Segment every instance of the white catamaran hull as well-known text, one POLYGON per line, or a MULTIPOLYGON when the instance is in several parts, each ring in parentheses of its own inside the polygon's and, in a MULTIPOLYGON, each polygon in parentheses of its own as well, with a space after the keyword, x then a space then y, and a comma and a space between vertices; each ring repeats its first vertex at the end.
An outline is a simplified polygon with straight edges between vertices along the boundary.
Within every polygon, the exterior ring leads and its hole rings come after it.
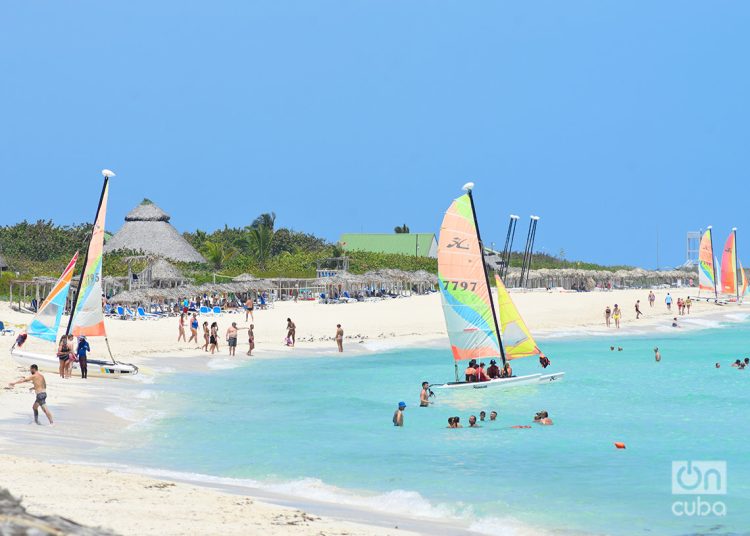
POLYGON ((549 383, 558 382, 562 380, 566 372, 561 372, 557 373, 542 374, 537 382, 540 384, 544 384, 549 383))
MULTIPOLYGON (((88 376, 95 377, 117 378, 133 376, 138 373, 138 367, 132 364, 114 363, 97 359, 87 359, 88 376)), ((35 364, 43 371, 47 372, 56 373, 59 371, 59 361, 57 357, 43 354, 39 354, 16 349, 12 349, 11 355, 19 365, 28 366, 35 364)), ((78 363, 74 362, 72 367, 73 375, 80 375, 80 371, 78 363)))
POLYGON ((432 385, 431 387, 438 389, 493 389, 515 387, 525 385, 537 385, 543 374, 531 374, 533 375, 519 376, 508 378, 493 379, 489 381, 479 382, 452 382, 440 385, 432 385))

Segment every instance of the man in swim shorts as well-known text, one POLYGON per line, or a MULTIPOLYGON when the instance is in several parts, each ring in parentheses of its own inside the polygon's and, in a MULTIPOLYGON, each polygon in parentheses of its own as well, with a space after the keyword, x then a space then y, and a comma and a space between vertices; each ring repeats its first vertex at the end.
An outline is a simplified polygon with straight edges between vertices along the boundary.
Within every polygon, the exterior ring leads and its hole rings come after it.
POLYGON ((425 381, 422 384, 422 389, 420 395, 420 407, 428 407, 430 402, 429 401, 429 396, 430 394, 429 383, 425 381))
POLYGON ((11 388, 20 383, 31 382, 36 395, 35 401, 32 407, 33 410, 35 423, 39 425, 38 410, 41 407, 49 421, 51 426, 53 423, 52 415, 46 406, 46 400, 47 396, 46 389, 46 381, 43 375, 38 372, 38 368, 36 364, 32 364, 30 368, 30 376, 21 379, 14 382, 9 383, 8 388, 11 388))
POLYGON ((238 331, 236 322, 233 322, 227 331, 226 335, 226 339, 228 343, 230 356, 235 356, 237 343, 237 339, 238 331))
POLYGON ((393 418, 393 422, 394 426, 400 427, 404 427, 404 417, 403 413, 406 407, 405 402, 401 401, 398 405, 398 409, 394 413, 393 418))

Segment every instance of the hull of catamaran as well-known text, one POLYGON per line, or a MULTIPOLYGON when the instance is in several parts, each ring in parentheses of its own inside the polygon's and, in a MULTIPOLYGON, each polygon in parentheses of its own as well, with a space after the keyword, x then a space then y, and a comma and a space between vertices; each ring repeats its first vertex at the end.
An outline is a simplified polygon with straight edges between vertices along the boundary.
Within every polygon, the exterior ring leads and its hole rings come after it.
POLYGON ((545 384, 562 381, 562 380, 566 372, 560 372, 556 373, 542 374, 538 381, 539 384, 545 384))
POLYGON ((494 379, 489 381, 479 382, 452 382, 440 385, 432 385, 431 387, 438 389, 461 389, 465 390, 478 389, 504 389, 527 385, 537 385, 543 374, 531 374, 533 375, 518 376, 507 378, 494 379))
MULTIPOLYGON (((94 359, 87 359, 88 376, 93 377, 113 378, 128 377, 138 374, 138 367, 132 364, 118 363, 113 363, 109 361, 94 359)), ((59 359, 54 355, 49 355, 23 351, 24 350, 13 349, 10 354, 18 364, 27 367, 35 363, 41 371, 56 373, 59 371, 59 359)), ((80 376, 80 371, 79 364, 75 361, 72 368, 72 376, 80 376)))

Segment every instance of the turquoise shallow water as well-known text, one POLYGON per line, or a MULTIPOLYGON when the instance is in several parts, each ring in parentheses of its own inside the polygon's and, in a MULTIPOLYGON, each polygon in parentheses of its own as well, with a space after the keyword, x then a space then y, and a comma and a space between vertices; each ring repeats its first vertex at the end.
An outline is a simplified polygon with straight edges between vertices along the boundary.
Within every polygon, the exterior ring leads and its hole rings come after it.
MULTIPOLYGON (((274 490, 332 499, 341 487, 363 497, 364 504, 420 515, 460 516, 489 533, 501 534, 512 518, 524 524, 576 534, 583 532, 614 534, 740 534, 750 530, 750 457, 746 417, 750 395, 750 372, 728 367, 736 357, 750 355, 750 325, 744 323, 725 328, 611 340, 604 337, 575 340, 548 340, 543 345, 554 362, 552 369, 568 372, 563 383, 494 393, 486 391, 447 396, 438 391, 433 407, 417 408, 421 380, 436 382, 452 379, 452 364, 447 349, 402 350, 347 358, 321 357, 248 362, 239 368, 211 373, 162 376, 155 388, 168 392, 157 401, 170 411, 151 428, 146 446, 129 452, 134 464, 202 474, 255 480, 275 485, 274 490), (672 507, 675 500, 693 501, 692 497, 671 495, 673 460, 719 460, 728 462, 728 494, 702 498, 725 503, 727 516, 674 516, 672 507), (500 420, 477 429, 447 430, 447 417, 460 414, 462 422, 481 410, 498 410, 500 420), (512 430, 510 425, 529 424, 535 412, 547 408, 556 425, 512 430), (408 403, 404 429, 392 427, 391 416, 399 399, 408 403), (657 365, 652 357, 654 345, 660 346, 664 359, 657 365), (609 352, 610 342, 624 347, 623 352, 609 352), (627 450, 616 450, 614 441, 625 442, 627 450)), ((541 370, 533 359, 514 362, 517 374, 541 370)))

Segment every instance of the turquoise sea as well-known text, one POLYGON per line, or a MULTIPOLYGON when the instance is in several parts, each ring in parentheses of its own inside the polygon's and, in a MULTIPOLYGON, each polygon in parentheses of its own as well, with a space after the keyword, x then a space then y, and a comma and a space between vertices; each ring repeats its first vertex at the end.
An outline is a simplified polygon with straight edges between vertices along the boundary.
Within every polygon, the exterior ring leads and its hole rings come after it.
MULTIPOLYGON (((541 341, 556 370, 568 373, 563 383, 493 393, 487 390, 451 395, 436 390, 433 407, 418 408, 420 381, 451 381, 454 367, 447 349, 411 349, 344 357, 305 357, 301 347, 289 359, 248 361, 237 368, 209 373, 163 375, 152 388, 163 392, 154 402, 167 412, 146 428, 129 431, 142 447, 128 452, 133 465, 237 479, 249 479, 274 490, 418 516, 460 518, 475 529, 491 534, 519 534, 518 527, 536 527, 566 534, 587 533, 625 535, 747 534, 750 529, 750 434, 747 427, 750 404, 750 372, 729 367, 736 357, 750 356, 750 323, 744 322, 713 329, 688 330, 633 337, 558 338, 541 341), (725 461, 727 466, 726 495, 700 495, 713 509, 720 500, 727 515, 675 515, 674 510, 689 512, 696 495, 672 495, 673 461, 725 461), (498 410, 499 420, 476 429, 447 429, 447 417, 458 414, 464 424, 481 410, 498 410), (509 426, 531 424, 535 411, 548 409, 555 426, 513 429, 509 426), (390 420, 399 400, 407 401, 404 429, 394 428, 390 420), (653 346, 661 347, 662 363, 654 362, 653 346), (608 350, 611 344, 624 347, 622 352, 608 350), (615 449, 614 442, 626 443, 626 450, 615 449)), ((516 374, 542 370, 534 359, 514 361, 516 374)))

